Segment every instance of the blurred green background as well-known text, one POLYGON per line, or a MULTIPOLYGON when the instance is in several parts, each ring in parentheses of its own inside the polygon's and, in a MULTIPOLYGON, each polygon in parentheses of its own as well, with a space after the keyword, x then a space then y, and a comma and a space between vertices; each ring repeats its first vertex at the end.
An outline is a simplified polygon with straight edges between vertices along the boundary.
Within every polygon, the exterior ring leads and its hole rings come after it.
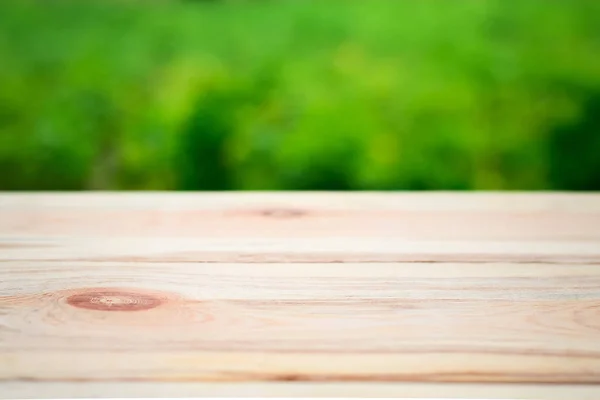
POLYGON ((215 0, 211 1, 173 0, 0 0, 0 190, 172 189, 177 190, 433 190, 600 190, 600 0, 215 0))

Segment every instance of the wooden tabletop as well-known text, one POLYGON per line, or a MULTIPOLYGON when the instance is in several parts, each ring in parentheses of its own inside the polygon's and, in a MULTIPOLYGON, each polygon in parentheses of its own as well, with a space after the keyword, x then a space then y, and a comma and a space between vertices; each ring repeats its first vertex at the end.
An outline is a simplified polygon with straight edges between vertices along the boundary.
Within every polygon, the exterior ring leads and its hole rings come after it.
POLYGON ((0 398, 240 396, 313 396, 600 399, 600 194, 523 193, 88 193, 70 194, 1 194, 0 199, 0 398))

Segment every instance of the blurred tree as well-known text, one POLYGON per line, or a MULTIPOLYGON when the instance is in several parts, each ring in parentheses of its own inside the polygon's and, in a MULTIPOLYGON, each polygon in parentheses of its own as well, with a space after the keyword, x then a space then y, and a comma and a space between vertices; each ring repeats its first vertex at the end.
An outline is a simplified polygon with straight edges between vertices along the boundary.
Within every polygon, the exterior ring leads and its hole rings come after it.
POLYGON ((600 54, 600 2, 593 0, 459 0, 383 0, 168 2, 3 0, 0 6, 0 189, 173 189, 196 190, 264 189, 390 190, 395 189, 541 189, 596 190, 600 187, 599 140, 600 54))

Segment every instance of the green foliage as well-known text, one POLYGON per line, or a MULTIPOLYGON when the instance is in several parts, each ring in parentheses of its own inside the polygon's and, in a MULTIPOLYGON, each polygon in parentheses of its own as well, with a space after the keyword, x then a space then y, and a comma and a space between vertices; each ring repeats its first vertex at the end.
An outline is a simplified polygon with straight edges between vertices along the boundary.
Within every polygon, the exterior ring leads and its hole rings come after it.
POLYGON ((163 189, 202 190, 254 189, 349 190, 435 189, 537 189, 600 190, 600 3, 596 0, 297 0, 213 1, 5 0, 0 2, 0 190, 163 189))

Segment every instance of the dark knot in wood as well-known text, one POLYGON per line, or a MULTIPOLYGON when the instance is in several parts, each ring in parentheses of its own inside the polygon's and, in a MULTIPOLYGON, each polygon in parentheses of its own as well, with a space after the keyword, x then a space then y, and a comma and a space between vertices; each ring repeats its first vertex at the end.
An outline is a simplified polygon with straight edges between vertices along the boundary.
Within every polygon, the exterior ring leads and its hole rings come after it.
POLYGON ((272 209, 266 209, 261 212, 261 215, 268 217, 275 218, 294 218, 301 217, 307 214, 307 212, 303 210, 298 209, 278 208, 274 208, 272 209))
POLYGON ((67 298, 67 303, 74 307, 99 311, 139 311, 152 309, 162 304, 163 300, 154 296, 142 293, 131 291, 131 292, 120 290, 108 290, 90 290, 72 295, 67 298))

